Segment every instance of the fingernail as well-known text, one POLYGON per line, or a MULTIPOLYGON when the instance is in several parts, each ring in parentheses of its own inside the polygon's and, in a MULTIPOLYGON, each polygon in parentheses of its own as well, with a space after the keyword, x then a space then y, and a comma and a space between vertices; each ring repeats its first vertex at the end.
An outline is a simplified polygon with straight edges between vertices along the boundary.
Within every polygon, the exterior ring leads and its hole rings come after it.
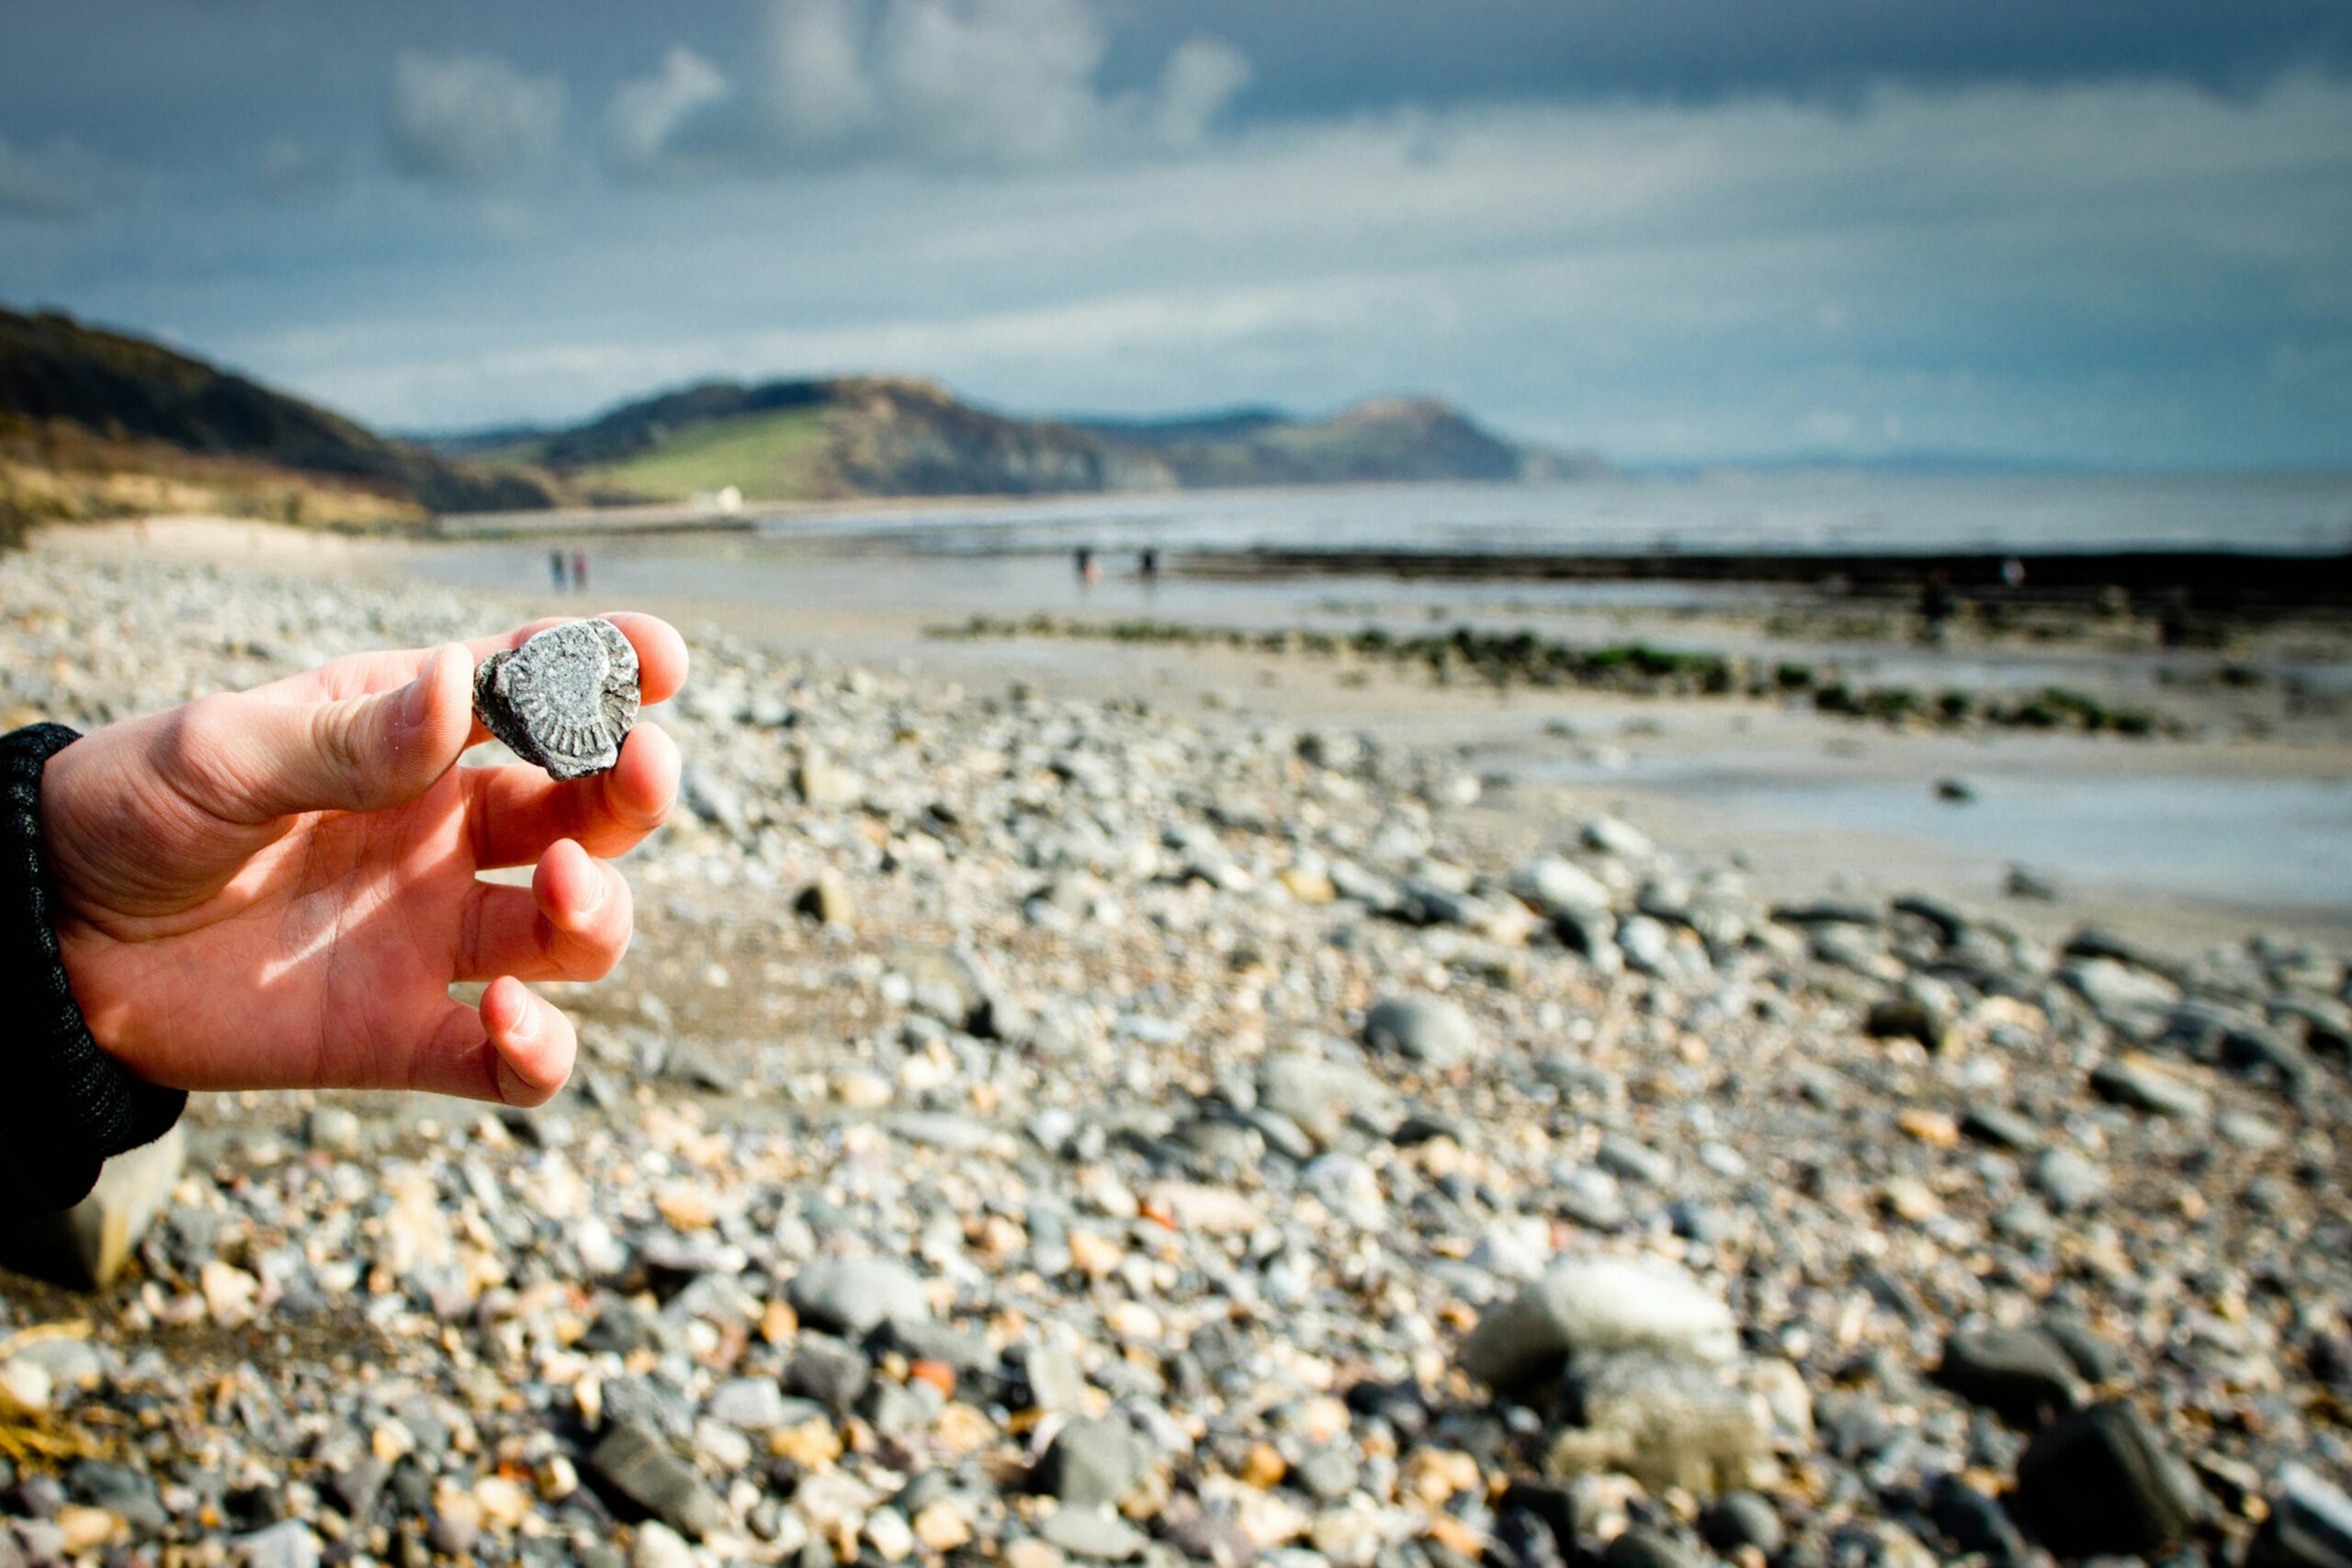
POLYGON ((536 1038, 541 1025, 541 1018, 537 1007, 526 1001, 521 1014, 506 1032, 507 1038, 512 1041, 526 1041, 536 1038))
POLYGON ((610 891, 610 879, 605 874, 603 867, 592 862, 592 868, 594 874, 592 878, 592 890, 588 897, 578 907, 577 913, 582 916, 594 913, 605 902, 610 891))

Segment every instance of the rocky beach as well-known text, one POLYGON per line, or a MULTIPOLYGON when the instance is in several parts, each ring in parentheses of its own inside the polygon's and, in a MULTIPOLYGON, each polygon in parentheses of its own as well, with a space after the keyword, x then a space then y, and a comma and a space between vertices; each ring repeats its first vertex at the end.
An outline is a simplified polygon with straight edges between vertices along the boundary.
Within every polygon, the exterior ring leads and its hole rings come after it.
MULTIPOLYGON (((548 989, 582 1023, 573 1085, 540 1111, 343 1094, 201 1097, 169 1146, 119 1164, 74 1234, 19 1228, 0 1277, 0 1563, 513 1562, 1358 1568, 1909 1564, 2093 1559, 2319 1564, 2352 1562, 2351 1009, 2341 945, 2283 930, 2188 942, 2131 912, 2092 926, 1932 885, 1792 898, 1758 885, 1722 844, 1653 840, 1589 793, 1491 778, 1456 749, 1160 699, 863 665, 692 625, 693 682, 660 710, 688 760, 677 820, 626 862, 639 911, 636 946, 609 981, 548 989)), ((0 561, 0 715, 91 725, 368 647, 428 645, 514 624, 518 603, 391 573, 36 545, 0 561)))

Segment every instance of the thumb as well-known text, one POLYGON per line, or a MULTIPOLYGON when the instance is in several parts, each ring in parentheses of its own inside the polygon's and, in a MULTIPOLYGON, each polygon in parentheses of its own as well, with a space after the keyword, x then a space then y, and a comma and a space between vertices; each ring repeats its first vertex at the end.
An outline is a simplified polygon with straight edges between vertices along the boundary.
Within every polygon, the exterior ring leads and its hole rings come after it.
POLYGON ((470 733, 469 656, 460 645, 434 649, 410 684, 397 690, 326 703, 280 703, 237 696, 210 717, 190 713, 194 726, 212 731, 218 756, 200 771, 220 797, 206 803, 229 818, 254 822, 314 810, 368 811, 402 804, 425 793, 454 763, 470 733))

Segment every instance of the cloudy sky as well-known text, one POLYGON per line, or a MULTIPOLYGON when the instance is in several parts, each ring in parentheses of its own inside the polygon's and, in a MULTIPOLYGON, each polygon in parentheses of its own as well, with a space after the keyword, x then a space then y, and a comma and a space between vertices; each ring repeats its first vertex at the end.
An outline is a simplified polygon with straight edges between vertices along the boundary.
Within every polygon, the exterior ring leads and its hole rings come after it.
POLYGON ((1319 412, 1374 391, 1433 391, 1516 434, 1639 462, 1932 450, 2131 467, 2352 466, 2352 7, 2327 0, 707 0, 692 5, 457 0, 90 0, 11 8, 0 26, 0 298, 155 333, 394 429, 563 419, 693 378, 872 369, 922 373, 1014 412, 1168 412, 1255 401, 1319 412))

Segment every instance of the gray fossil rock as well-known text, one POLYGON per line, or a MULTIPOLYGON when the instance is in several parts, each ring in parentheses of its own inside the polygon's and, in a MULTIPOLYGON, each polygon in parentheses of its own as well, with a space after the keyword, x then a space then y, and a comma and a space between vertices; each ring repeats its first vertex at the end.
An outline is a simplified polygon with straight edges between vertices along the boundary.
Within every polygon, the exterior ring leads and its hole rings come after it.
POLYGON ((600 618, 564 623, 537 633, 518 648, 492 654, 476 670, 474 711, 492 734, 521 757, 561 781, 606 771, 617 762, 621 742, 635 722, 640 704, 639 663, 632 645, 614 625, 600 618))

